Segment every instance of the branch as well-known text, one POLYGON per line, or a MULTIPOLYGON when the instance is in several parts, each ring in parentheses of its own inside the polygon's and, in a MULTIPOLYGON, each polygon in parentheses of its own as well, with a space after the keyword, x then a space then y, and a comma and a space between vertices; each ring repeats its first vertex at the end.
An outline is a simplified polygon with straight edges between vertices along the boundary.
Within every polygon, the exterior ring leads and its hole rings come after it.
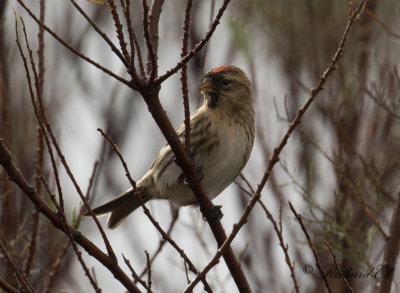
MULTIPOLYGON (((187 154, 191 156, 190 149, 190 112, 188 92, 187 75, 187 63, 182 67, 181 76, 182 92, 183 96, 184 112, 185 136, 184 145, 187 154)), ((193 1, 192 0, 188 0, 185 12, 185 17, 183 31, 184 29, 184 35, 183 40, 181 57, 183 58, 187 53, 189 34, 191 14, 192 5, 193 1)))
POLYGON ((268 180, 274 166, 280 160, 279 155, 287 143, 288 139, 296 128, 300 123, 305 113, 315 99, 319 92, 323 89, 327 79, 330 75, 337 67, 338 62, 343 53, 343 49, 345 44, 351 27, 361 14, 366 2, 364 0, 350 16, 337 50, 328 67, 322 75, 316 87, 312 89, 310 96, 302 108, 299 109, 297 114, 293 121, 290 124, 289 128, 278 146, 274 150, 272 157, 269 159, 269 163, 261 181, 253 197, 247 205, 239 221, 235 224, 231 233, 228 238, 219 249, 210 262, 185 290, 185 292, 190 292, 199 281, 202 275, 206 274, 218 261, 224 251, 230 244, 247 221, 248 216, 261 196, 261 193, 265 185, 268 180))
POLYGON ((219 10, 215 19, 210 28, 207 32, 205 36, 200 42, 196 44, 194 48, 182 58, 180 62, 178 62, 176 66, 166 72, 166 73, 155 80, 154 83, 157 87, 159 85, 179 70, 205 46, 213 34, 220 21, 220 20, 224 13, 230 1, 231 0, 224 0, 223 4, 219 10))
MULTIPOLYGON (((67 229, 63 222, 58 215, 50 209, 48 205, 46 205, 36 191, 26 180, 18 168, 13 164, 10 153, 3 143, 3 139, 0 139, 0 163, 7 172, 9 180, 13 181, 31 201, 42 214, 50 220, 54 227, 66 234, 68 233, 67 229)), ((73 238, 80 246, 84 248, 87 253, 92 256, 105 266, 114 276, 117 279, 131 292, 135 292, 140 293, 140 291, 137 287, 118 265, 114 258, 110 257, 105 254, 95 245, 77 230, 71 226, 67 226, 73 238)))
POLYGON ((154 80, 157 75, 158 64, 157 63, 158 41, 159 38, 158 33, 158 29, 159 19, 164 1, 165 0, 154 0, 151 9, 150 16, 149 13, 149 8, 147 5, 146 0, 142 0, 144 12, 143 17, 143 21, 144 35, 146 43, 147 49, 147 64, 146 68, 149 75, 148 79, 148 83, 152 84, 154 80))
POLYGON ((321 263, 317 252, 314 246, 306 228, 303 222, 301 217, 296 211, 290 201, 289 202, 289 206, 293 213, 296 217, 307 239, 310 249, 311 249, 315 259, 316 263, 316 265, 323 279, 325 286, 327 289, 329 293, 333 293, 329 283, 325 273, 324 272, 323 268, 321 263))
POLYGON ((89 63, 121 82, 134 89, 136 89, 135 84, 133 84, 129 81, 112 72, 112 71, 99 64, 77 50, 70 45, 60 37, 53 31, 48 27, 38 18, 33 13, 25 4, 22 0, 16 0, 31 17, 33 20, 45 30, 54 38, 65 47, 73 53, 84 60, 89 63))
POLYGON ((348 288, 351 293, 354 293, 354 291, 353 289, 347 280, 347 279, 340 268, 340 267, 336 259, 336 256, 333 251, 331 247, 327 241, 325 239, 324 241, 325 245, 326 245, 330 252, 332 256, 332 258, 335 264, 336 268, 342 277, 346 287, 348 288))
MULTIPOLYGON (((159 232, 161 235, 163 240, 167 241, 179 254, 189 266, 190 270, 195 274, 199 273, 196 268, 192 262, 185 253, 173 239, 169 236, 169 232, 165 232, 157 221, 153 217, 150 212, 148 208, 142 203, 142 207, 144 212, 153 225, 159 232)), ((98 128, 98 130, 104 138, 108 141, 119 158, 125 170, 125 174, 133 188, 136 192, 136 182, 132 178, 129 171, 128 167, 121 153, 120 152, 118 147, 106 133, 102 129, 98 128)), ((207 292, 212 291, 204 276, 202 280, 204 284, 205 288, 207 288, 207 292)), ((148 265, 147 270, 151 267, 148 265)), ((146 284, 150 287, 150 283, 146 284)))
MULTIPOLYGON (((183 145, 179 139, 159 100, 157 92, 142 92, 143 97, 148 106, 149 110, 170 146, 175 155, 177 164, 182 170, 188 182, 196 182, 190 186, 200 206, 200 210, 205 218, 208 222, 219 247, 221 247, 227 238, 225 231, 220 221, 215 221, 215 208, 211 201, 207 196, 202 186, 198 180, 195 180, 198 176, 197 170, 187 154, 183 145)), ((223 254, 224 259, 231 274, 240 292, 252 292, 242 269, 232 249, 229 245, 227 245, 223 254)), ((203 275, 197 279, 200 280, 205 276, 203 275)))
POLYGON ((16 279, 16 280, 19 285, 21 291, 24 292, 34 293, 35 291, 29 281, 27 277, 18 266, 11 256, 9 254, 2 242, 0 240, 0 251, 4 258, 6 263, 9 263, 13 270, 13 274, 16 279))

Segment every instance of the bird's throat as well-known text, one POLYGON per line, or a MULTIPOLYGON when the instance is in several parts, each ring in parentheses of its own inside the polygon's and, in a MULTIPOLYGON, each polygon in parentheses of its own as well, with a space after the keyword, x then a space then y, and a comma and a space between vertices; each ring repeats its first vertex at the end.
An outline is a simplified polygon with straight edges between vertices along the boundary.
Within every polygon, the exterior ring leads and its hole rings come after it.
POLYGON ((206 99, 208 107, 212 108, 216 108, 218 106, 219 102, 219 93, 210 92, 208 93, 207 94, 206 99))

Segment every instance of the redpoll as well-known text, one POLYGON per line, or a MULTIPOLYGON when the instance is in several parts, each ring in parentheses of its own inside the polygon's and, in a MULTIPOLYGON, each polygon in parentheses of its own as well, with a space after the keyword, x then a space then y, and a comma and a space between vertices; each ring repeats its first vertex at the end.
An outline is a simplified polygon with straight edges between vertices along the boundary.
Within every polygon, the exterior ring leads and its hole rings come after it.
MULTIPOLYGON (((248 160, 254 143, 254 110, 253 91, 249 80, 244 72, 240 68, 233 66, 222 66, 213 69, 206 73, 199 87, 204 96, 204 104, 190 116, 191 129, 190 136, 190 151, 195 164, 203 175, 201 183, 209 198, 213 199, 223 191, 236 177, 244 167, 248 160)), ((175 206, 182 206, 196 204, 197 200, 189 186, 185 182, 185 178, 182 170, 175 162, 175 157, 168 143, 159 152, 149 170, 137 183, 137 192, 141 198, 136 197, 132 188, 126 191, 114 199, 94 209, 94 213, 98 215, 110 213, 107 224, 108 228, 114 228, 132 212, 144 202, 154 199, 167 199, 175 206)), ((183 123, 177 130, 178 137, 184 143, 185 127, 183 123)))

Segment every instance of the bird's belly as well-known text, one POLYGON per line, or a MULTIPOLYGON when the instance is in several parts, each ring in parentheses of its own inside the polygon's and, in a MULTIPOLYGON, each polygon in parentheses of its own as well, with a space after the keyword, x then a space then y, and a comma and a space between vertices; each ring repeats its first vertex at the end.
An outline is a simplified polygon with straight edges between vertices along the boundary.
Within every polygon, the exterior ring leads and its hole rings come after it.
MULTIPOLYGON (((214 152, 207 154, 199 154, 195 155, 195 165, 200 168, 203 175, 201 183, 208 197, 212 199, 218 195, 233 181, 247 161, 246 148, 247 146, 244 138, 236 133, 229 135, 229 133, 225 133, 221 142, 216 148, 214 152)), ((193 193, 188 186, 182 182, 178 182, 174 185, 171 185, 168 189, 168 198, 175 204, 179 206, 184 205, 188 205, 196 203, 197 201, 193 193)))

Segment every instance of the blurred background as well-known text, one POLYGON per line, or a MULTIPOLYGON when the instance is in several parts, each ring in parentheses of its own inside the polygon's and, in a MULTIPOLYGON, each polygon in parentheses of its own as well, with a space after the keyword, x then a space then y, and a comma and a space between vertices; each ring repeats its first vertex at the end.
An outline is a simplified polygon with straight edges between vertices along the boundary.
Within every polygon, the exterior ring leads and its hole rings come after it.
MULTIPOLYGON (((284 239, 288 246, 300 292, 323 292, 324 287, 305 237, 288 206, 290 200, 302 216, 324 266, 332 269, 333 262, 324 240, 330 244, 343 271, 367 273, 382 264, 394 207, 399 198, 400 158, 400 81, 398 72, 400 65, 400 2, 393 0, 370 0, 359 20, 352 28, 339 65, 289 141, 262 194, 262 200, 278 222, 281 217, 284 239), (315 268, 311 275, 302 271, 307 263, 315 268)), ((243 173, 253 188, 260 182, 274 148, 278 145, 298 110, 305 102, 335 53, 347 22, 350 7, 358 5, 347 1, 287 0, 231 1, 211 41, 188 65, 191 112, 202 103, 197 87, 204 72, 216 66, 231 64, 242 67, 253 82, 256 100, 256 141, 251 157, 243 173)), ((100 127, 114 140, 128 164, 132 177, 137 181, 146 172, 159 149, 166 143, 140 95, 73 54, 44 32, 42 97, 46 113, 70 168, 82 190, 86 191, 93 178, 90 202, 93 206, 104 202, 130 187, 121 163, 96 129, 100 127), (96 174, 91 177, 97 161, 96 174)), ((22 192, 6 179, 7 175, 0 166, 0 239, 19 265, 28 270, 31 283, 38 292, 86 292, 90 287, 65 235, 56 230, 43 216, 39 216, 22 192), (36 251, 32 265, 26 265, 29 246, 34 228, 38 230, 36 251)), ((38 125, 33 110, 22 60, 17 47, 14 12, 23 19, 34 58, 38 62, 38 26, 15 0, 0 1, 0 136, 12 153, 14 161, 31 184, 35 183, 38 141, 38 125)), ((240 260, 254 292, 294 292, 292 279, 276 234, 264 211, 257 205, 232 245, 240 260)), ((71 46, 123 77, 128 78, 123 65, 101 38, 68 1, 45 1, 44 22, 71 46)), ((155 201, 147 205, 159 223, 184 250, 199 270, 207 264, 216 251, 216 242, 197 208, 182 207, 176 220, 167 202, 155 201)), ((116 229, 106 231, 122 267, 129 273, 123 262, 122 253, 139 273, 146 269, 146 251, 152 256, 160 248, 161 236, 139 209, 116 229)), ((164 3, 159 26, 159 75, 179 62, 182 43, 185 0, 164 3)), ((169 244, 165 244, 152 264, 153 292, 181 292, 187 285, 184 262, 169 244)), ((222 206, 222 223, 228 234, 250 198, 237 185, 248 188, 240 178, 228 188, 213 203, 222 206)), ((174 126, 178 127, 184 118, 181 85, 178 72, 161 85, 160 99, 174 126)), ((190 33, 190 46, 202 39, 222 1, 194 1, 190 33)), ((81 7, 114 43, 118 44, 111 14, 106 6, 80 0, 81 7)), ((82 202, 61 164, 57 161, 68 220, 74 222, 82 202)), ((98 262, 83 252, 84 258, 104 292, 124 292, 123 286, 98 262)), ((223 261, 206 276, 215 292, 236 292, 236 288, 223 261)), ((355 292, 377 292, 381 279, 355 277, 348 280, 355 292)), ((132 1, 131 8, 133 25, 144 53, 141 1, 132 1)), ((83 219, 78 229, 98 246, 105 248, 99 232, 91 219, 83 219)), ((41 172, 52 192, 58 193, 46 147, 41 172)), ((0 256, 0 277, 13 284, 12 270, 0 256)), ((341 278, 329 278, 334 292, 348 292, 341 278)), ((24 1, 36 15, 40 15, 39 4, 24 1)), ((391 292, 399 292, 398 278, 394 277, 391 292)), ((18 19, 19 39, 25 49, 21 24, 18 19)), ((41 196, 52 205, 44 189, 41 196)), ((200 283, 194 292, 204 292, 200 283)), ((105 227, 106 217, 100 221, 105 227)))

